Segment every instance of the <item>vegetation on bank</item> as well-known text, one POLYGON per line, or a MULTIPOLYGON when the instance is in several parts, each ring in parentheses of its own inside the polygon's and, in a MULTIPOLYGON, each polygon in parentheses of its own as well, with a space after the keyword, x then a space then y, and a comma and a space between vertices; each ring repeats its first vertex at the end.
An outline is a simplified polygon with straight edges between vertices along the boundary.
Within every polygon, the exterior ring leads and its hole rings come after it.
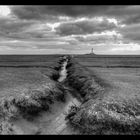
POLYGON ((129 100, 124 99, 120 100, 114 99, 109 99, 105 98, 107 95, 107 88, 111 86, 110 85, 100 78, 86 69, 75 61, 74 59, 69 59, 68 64, 68 76, 67 81, 71 87, 72 87, 78 91, 77 94, 79 93, 84 100, 85 100, 81 106, 80 107, 72 106, 68 113, 66 118, 73 128, 77 129, 79 130, 81 134, 97 134, 101 135, 120 134, 140 134, 140 101, 138 98, 129 99, 129 100))
POLYGON ((79 64, 73 59, 70 59, 69 57, 67 68, 68 73, 67 77, 67 81, 70 86, 78 91, 77 93, 79 93, 81 97, 85 100, 87 100, 93 98, 94 98, 99 95, 98 93, 100 93, 100 95, 103 91, 104 92, 106 84, 103 84, 106 82, 100 82, 100 83, 98 82, 103 80, 101 79, 100 79, 91 73, 86 69, 79 64))

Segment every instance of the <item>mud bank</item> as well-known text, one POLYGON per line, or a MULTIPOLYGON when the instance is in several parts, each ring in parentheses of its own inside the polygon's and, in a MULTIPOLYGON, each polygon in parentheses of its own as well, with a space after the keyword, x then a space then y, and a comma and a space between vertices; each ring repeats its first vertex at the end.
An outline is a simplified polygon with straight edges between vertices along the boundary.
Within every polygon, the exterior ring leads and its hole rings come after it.
POLYGON ((140 114, 140 110, 139 106, 140 102, 137 98, 134 105, 132 102, 128 102, 124 101, 122 103, 114 100, 108 100, 105 98, 108 94, 112 90, 110 85, 104 80, 88 70, 79 64, 73 59, 70 58, 68 62, 67 68, 68 72, 67 81, 70 86, 79 91, 74 94, 80 94, 80 95, 84 100, 84 101, 80 107, 74 107, 70 110, 68 115, 67 116, 68 121, 69 119, 69 123, 75 130, 79 130, 80 134, 87 134, 92 135, 96 134, 101 135, 121 135, 130 134, 128 135, 140 134, 140 120, 139 118, 140 114))

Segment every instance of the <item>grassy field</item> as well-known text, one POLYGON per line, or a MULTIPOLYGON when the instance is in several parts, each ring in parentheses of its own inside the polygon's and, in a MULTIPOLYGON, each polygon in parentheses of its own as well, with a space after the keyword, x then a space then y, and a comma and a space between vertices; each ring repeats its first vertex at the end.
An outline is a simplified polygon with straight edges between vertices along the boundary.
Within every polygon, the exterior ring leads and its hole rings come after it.
POLYGON ((113 67, 129 67, 127 68, 131 67, 129 68, 133 67, 131 68, 135 67, 134 68, 138 67, 139 69, 140 65, 140 56, 136 55, 137 56, 131 55, 127 56, 129 55, 124 56, 126 55, 122 56, 124 55, 117 56, 119 55, 94 55, 96 56, 92 55, 94 56, 90 55, 78 55, 76 56, 75 57, 75 58, 80 64, 85 66, 88 67, 108 67, 106 68, 113 67))
MULTIPOLYGON (((79 56, 75 58, 80 64, 87 68, 92 72, 90 73, 94 72, 95 75, 97 75, 103 79, 107 82, 112 86, 113 92, 118 92, 116 93, 118 94, 114 93, 117 97, 116 98, 121 96, 122 99, 122 97, 127 98, 125 97, 130 98, 136 96, 140 96, 140 56, 110 56, 84 57, 86 56, 80 57, 79 56)), ((111 97, 112 95, 112 90, 111 92, 111 97)))
POLYGON ((41 88, 42 85, 45 85, 45 83, 51 82, 49 77, 52 73, 54 71, 53 68, 55 64, 60 56, 52 55, 48 56, 42 55, 44 56, 32 55, 26 55, 28 56, 22 55, 1 55, 0 58, 0 97, 5 96, 20 94, 24 92, 27 92, 28 89, 32 89, 41 88))
POLYGON ((73 81, 74 84, 72 85, 75 89, 75 85, 76 83, 79 87, 80 94, 84 94, 83 98, 87 101, 79 108, 74 107, 68 117, 75 128, 79 128, 82 134, 140 134, 140 129, 139 131, 140 123, 139 117, 140 115, 140 67, 140 56, 96 56, 82 55, 80 56, 75 56, 72 63, 73 64, 69 69, 70 76, 69 77, 69 81, 73 81), (89 96, 89 98, 86 97, 89 96))

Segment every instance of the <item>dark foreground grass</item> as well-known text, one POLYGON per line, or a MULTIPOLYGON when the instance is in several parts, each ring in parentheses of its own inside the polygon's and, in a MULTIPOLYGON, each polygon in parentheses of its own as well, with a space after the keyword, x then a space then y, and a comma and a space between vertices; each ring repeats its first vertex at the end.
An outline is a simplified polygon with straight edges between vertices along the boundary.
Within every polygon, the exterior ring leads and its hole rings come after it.
MULTIPOLYGON (((52 104, 56 101, 66 102, 65 101, 65 90, 62 85, 61 85, 58 83, 54 83, 54 85, 46 85, 46 89, 45 87, 41 92, 41 90, 37 90, 29 91, 31 93, 25 94, 23 94, 15 97, 3 98, 0 101, 0 118, 1 122, 0 125, 2 125, 4 123, 9 123, 9 127, 11 125, 10 122, 11 120, 15 120, 22 116, 27 119, 36 117, 40 113, 43 111, 49 111, 50 109, 51 104, 52 104)), ((3 128, 0 132, 1 135, 3 133, 2 130, 5 131, 7 130, 4 130, 9 128, 3 128)))
POLYGON ((21 95, 14 100, 14 104, 20 111, 20 112, 31 115, 35 115, 38 114, 41 110, 48 111, 50 109, 50 105, 56 101, 56 100, 59 101, 63 101, 64 103, 65 99, 65 94, 64 96, 65 92, 64 89, 61 85, 61 88, 59 83, 55 83, 53 86, 53 84, 49 85, 51 84, 46 85, 46 86, 42 91, 38 90, 34 90, 30 91, 30 93, 26 95, 25 94, 21 96, 21 95))
POLYGON ((122 104, 124 105, 117 103, 116 105, 113 101, 113 103, 99 102, 97 103, 93 100, 89 100, 89 101, 85 103, 82 107, 78 108, 78 106, 75 110, 71 109, 69 115, 68 113, 67 119, 68 119, 70 124, 76 129, 79 129, 82 135, 83 134, 97 134, 102 135, 121 134, 132 134, 130 135, 140 134, 140 121, 139 116, 140 110, 138 107, 130 105, 130 102, 122 104))
POLYGON ((112 135, 116 134, 119 135, 123 135, 127 134, 132 135, 140 134, 140 102, 139 98, 134 97, 136 98, 117 100, 116 98, 108 100, 103 97, 107 96, 107 89, 111 87, 108 83, 92 73, 78 64, 75 60, 69 59, 70 65, 69 63, 68 72, 68 82, 73 88, 77 90, 81 97, 85 99, 85 101, 80 107, 72 106, 66 118, 68 120, 69 120, 70 125, 74 128, 79 130, 81 134, 87 134, 112 135))

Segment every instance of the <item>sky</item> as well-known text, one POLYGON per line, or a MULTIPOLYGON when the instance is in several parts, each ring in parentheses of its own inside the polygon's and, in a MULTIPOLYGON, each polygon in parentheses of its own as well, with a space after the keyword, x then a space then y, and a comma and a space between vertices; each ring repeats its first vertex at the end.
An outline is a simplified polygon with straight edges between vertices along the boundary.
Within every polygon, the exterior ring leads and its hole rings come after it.
POLYGON ((1 5, 0 8, 0 54, 82 54, 89 53, 93 47, 93 49, 96 54, 125 54, 140 55, 140 5, 108 5, 103 6, 99 5, 14 5, 1 5))

